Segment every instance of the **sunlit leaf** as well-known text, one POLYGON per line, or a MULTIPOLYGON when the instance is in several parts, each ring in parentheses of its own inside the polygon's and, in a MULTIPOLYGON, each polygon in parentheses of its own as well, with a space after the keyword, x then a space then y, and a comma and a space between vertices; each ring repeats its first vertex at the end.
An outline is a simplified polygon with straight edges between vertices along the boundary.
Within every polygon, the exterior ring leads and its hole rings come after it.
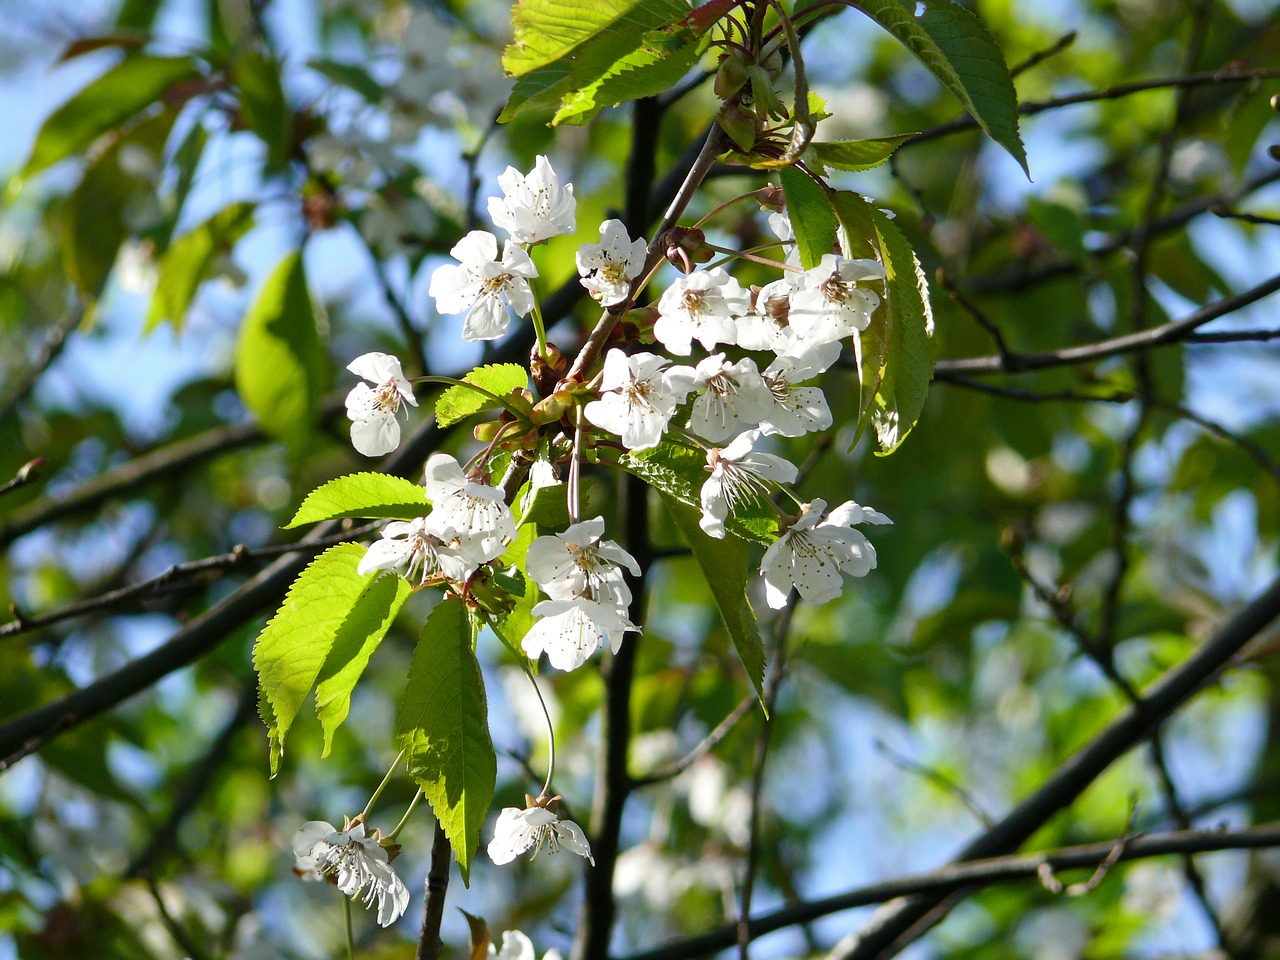
POLYGON ((419 783, 452 847, 465 883, 493 795, 496 779, 496 757, 489 733, 487 703, 482 675, 472 645, 472 632, 465 604, 459 599, 445 599, 432 610, 416 646, 396 725, 396 739, 407 752, 406 760, 412 777, 419 783))
POLYGON ((327 482, 309 493, 285 529, 335 518, 383 518, 409 520, 426 515, 430 508, 423 487, 404 478, 380 473, 363 472, 344 476, 327 482))
POLYGON ((459 385, 448 387, 436 402, 435 411, 438 426, 447 427, 470 415, 500 406, 488 393, 503 398, 512 391, 525 388, 528 384, 528 371, 518 364, 504 363, 478 367, 463 378, 464 382, 482 388, 478 390, 459 385))
POLYGON ((146 321, 147 330, 169 321, 176 329, 181 329, 188 311, 202 282, 209 278, 210 271, 220 255, 226 253, 253 224, 254 205, 248 202, 231 204, 171 243, 161 261, 156 287, 146 321))
POLYGON ((823 255, 832 252, 836 243, 837 219, 827 194, 809 175, 793 167, 780 169, 779 174, 786 200, 788 214, 794 231, 801 264, 807 270, 819 264, 823 255))

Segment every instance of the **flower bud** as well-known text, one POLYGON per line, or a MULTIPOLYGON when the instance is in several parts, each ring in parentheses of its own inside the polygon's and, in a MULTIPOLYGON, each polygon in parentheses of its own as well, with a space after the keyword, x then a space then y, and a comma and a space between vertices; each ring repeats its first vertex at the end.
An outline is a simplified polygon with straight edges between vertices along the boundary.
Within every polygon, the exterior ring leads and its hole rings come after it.
POLYGON ((749 77, 747 67, 738 57, 728 56, 720 63, 714 82, 714 91, 717 97, 723 100, 727 100, 734 96, 748 81, 749 77))
POLYGON ((693 263, 704 263, 712 259, 714 252, 705 246, 705 233, 699 228, 686 228, 677 226, 670 229, 664 236, 664 255, 671 264, 686 274, 693 272, 693 263))
POLYGON ((541 425, 554 422, 560 419, 576 405, 575 396, 569 390, 559 390, 535 404, 531 412, 530 418, 534 424, 541 425))

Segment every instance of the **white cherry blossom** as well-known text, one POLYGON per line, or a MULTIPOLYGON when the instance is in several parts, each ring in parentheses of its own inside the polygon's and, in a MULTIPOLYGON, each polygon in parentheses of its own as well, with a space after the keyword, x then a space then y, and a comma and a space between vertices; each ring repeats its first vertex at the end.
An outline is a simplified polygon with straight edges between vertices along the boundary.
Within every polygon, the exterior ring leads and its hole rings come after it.
POLYGON ((488 956, 497 960, 536 960, 536 954, 531 941, 524 933, 518 930, 503 931, 501 950, 496 949, 491 941, 488 948, 488 956))
POLYGON ((534 802, 525 809, 511 807, 502 809, 495 825, 494 836, 486 849, 494 864, 501 865, 508 863, 529 850, 533 850, 535 857, 545 844, 551 854, 557 853, 562 848, 585 858, 594 866, 589 843, 580 827, 571 820, 562 820, 551 810, 534 802))
POLYGON ((865 575, 876 566, 876 554, 873 546, 860 531, 852 529, 853 524, 865 522, 875 524, 892 523, 882 514, 848 500, 825 515, 826 501, 817 499, 802 508, 800 516, 766 551, 761 564, 761 573, 765 581, 766 601, 771 608, 780 609, 786 606, 789 592, 793 585, 803 598, 814 603, 825 603, 838 597, 842 589, 842 573, 859 577, 865 575))
POLYGON ((732 363, 726 362, 724 354, 715 354, 698 363, 695 369, 694 389, 700 393, 693 402, 688 427, 696 434, 713 443, 729 440, 743 429, 756 426, 771 412, 773 405, 772 394, 752 359, 748 358, 732 363))
POLYGON ((527 632, 521 643, 522 650, 533 660, 545 652, 552 667, 564 671, 575 670, 606 643, 615 654, 621 646, 625 632, 640 630, 627 619, 625 610, 612 603, 603 603, 581 597, 562 600, 543 600, 533 607, 532 614, 540 619, 527 632))
POLYGON ((643 238, 631 240, 623 223, 615 218, 603 222, 600 228, 600 243, 584 243, 577 252, 576 263, 582 284, 602 306, 609 307, 623 302, 629 294, 631 282, 642 272, 646 257, 646 244, 643 238))
POLYGON ((509 306, 522 316, 533 310, 534 300, 529 280, 539 275, 527 252, 511 241, 504 243, 502 259, 498 260, 497 238, 489 232, 476 230, 468 233, 449 252, 461 263, 441 265, 432 274, 428 292, 436 301, 437 309, 444 314, 467 312, 462 335, 468 341, 493 340, 505 335, 510 322, 509 306))
POLYGON ((587 403, 583 414, 593 425, 620 436, 624 447, 634 450, 656 447, 677 406, 683 402, 692 388, 694 372, 690 367, 674 367, 667 369, 668 359, 657 355, 643 352, 629 356, 615 348, 606 353, 600 386, 601 399, 587 403))
POLYGON ((790 351, 794 334, 789 325, 790 295, 795 287, 785 278, 768 283, 758 291, 752 310, 737 319, 737 345, 747 350, 767 350, 779 355, 790 351))
POLYGON ((827 345, 825 352, 808 352, 801 357, 779 356, 763 373, 763 378, 772 393, 773 408, 759 424, 764 435, 781 435, 787 437, 799 437, 806 433, 824 430, 832 426, 833 416, 822 391, 816 387, 798 387, 794 385, 815 376, 821 371, 826 352, 833 348, 838 353, 838 345, 827 345))
POLYGON ((676 280, 661 296, 658 303, 659 317, 654 326, 654 337, 675 355, 684 356, 690 355, 692 341, 696 339, 707 351, 719 344, 735 344, 737 337, 737 327, 733 318, 746 314, 749 308, 749 297, 737 281, 720 267, 709 270, 698 271, 676 280))
POLYGON ((502 198, 489 198, 488 211, 493 224, 508 232, 515 243, 532 244, 562 234, 575 232, 575 200, 571 183, 562 186, 546 156, 538 155, 533 170, 527 176, 510 166, 497 179, 504 194, 502 198))
POLYGON ((516 535, 515 519, 500 490, 467 478, 455 457, 442 453, 435 453, 428 458, 425 468, 426 496, 434 505, 425 523, 426 531, 444 541, 457 540, 461 554, 477 564, 497 559, 516 535))
POLYGON ((342 832, 325 821, 308 821, 295 833, 292 842, 296 872, 305 878, 323 878, 333 882, 343 894, 353 899, 363 891, 362 902, 366 908, 377 902, 378 924, 386 928, 405 913, 410 897, 409 892, 390 864, 387 850, 372 837, 366 835, 364 825, 359 823, 342 832))
POLYGON ((640 576, 640 569, 635 559, 614 541, 601 539, 605 529, 605 523, 602 517, 570 525, 563 533, 536 538, 529 546, 526 561, 526 572, 552 600, 588 599, 619 608, 623 617, 632 599, 631 592, 624 580, 624 568, 634 576, 640 576))
POLYGON ((769 228, 786 246, 785 265, 796 269, 785 271, 784 282, 793 288, 797 286, 801 275, 799 271, 802 267, 799 249, 795 241, 794 227, 787 214, 775 212, 770 214, 767 220, 769 228))
POLYGON ((357 573, 363 575, 376 570, 394 570, 407 566, 405 576, 412 581, 416 573, 419 584, 439 575, 454 581, 464 582, 482 562, 466 557, 453 536, 441 537, 430 532, 426 516, 409 521, 392 521, 381 530, 382 539, 374 542, 358 564, 357 573))
POLYGON ((698 525, 710 536, 719 539, 725 536, 724 520, 741 504, 760 499, 768 494, 768 481, 779 483, 793 483, 798 475, 798 467, 781 457, 763 452, 755 452, 752 448, 760 436, 760 430, 750 430, 740 435, 724 448, 713 448, 707 451, 707 468, 711 474, 699 491, 702 514, 698 525))
POLYGON ((366 383, 357 384, 346 397, 346 413, 352 421, 351 438, 355 450, 367 456, 380 456, 397 449, 401 431, 397 416, 402 404, 418 405, 411 386, 405 377, 398 358, 382 353, 374 352, 358 356, 346 368, 376 386, 371 387, 366 383))
POLYGON ((879 296, 865 286, 866 281, 885 279, 885 270, 881 264, 869 259, 849 259, 826 253, 818 266, 804 273, 799 287, 791 294, 789 322, 798 337, 808 342, 817 343, 838 341, 867 328, 873 311, 881 304, 879 296))

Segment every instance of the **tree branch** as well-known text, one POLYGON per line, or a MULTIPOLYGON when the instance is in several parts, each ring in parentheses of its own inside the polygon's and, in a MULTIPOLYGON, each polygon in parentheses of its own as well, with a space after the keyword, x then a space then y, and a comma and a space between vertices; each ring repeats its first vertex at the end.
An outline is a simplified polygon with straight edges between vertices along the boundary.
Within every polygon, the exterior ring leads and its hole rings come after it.
POLYGON ((1121 354, 1143 351, 1181 341, 1199 327, 1264 298, 1280 289, 1280 275, 1276 275, 1254 287, 1206 306, 1178 321, 1093 343, 1040 353, 1008 353, 1000 355, 937 361, 935 372, 943 375, 960 374, 978 375, 994 373, 1017 373, 1054 367, 1090 362, 1121 354))
POLYGON ((439 960, 443 952, 443 945, 440 935, 452 861, 452 849, 442 826, 437 820, 434 835, 429 869, 425 884, 425 894, 422 925, 416 952, 416 960, 439 960))
MULTIPOLYGON (((954 863, 1011 854, 1054 815, 1074 802, 1113 762, 1150 737, 1152 731, 1212 679, 1244 645, 1280 614, 1280 579, 1276 580, 1182 663, 1166 672, 1137 702, 1128 706, 1112 723, 1060 765, 1041 787, 990 829, 982 832, 960 851, 954 863)), ((939 906, 938 896, 922 894, 906 898, 882 912, 862 931, 845 938, 829 955, 828 960, 866 960, 891 954, 898 939, 939 906)))
MULTIPOLYGON (((857 888, 822 899, 797 903, 754 917, 750 922, 750 934, 754 940, 773 932, 855 908, 884 903, 902 897, 927 894, 939 896, 964 889, 1035 878, 1048 866, 1053 871, 1080 869, 1095 871, 1116 851, 1116 840, 1068 847, 1042 853, 989 858, 954 864, 927 873, 915 874, 857 888)), ((1126 841, 1115 861, 1124 862, 1170 855, 1232 850, 1265 849, 1280 846, 1280 825, 1274 824, 1237 831, 1213 830, 1181 831, 1142 836, 1126 841)), ((703 933, 623 957, 619 960, 693 960, 733 946, 736 936, 736 925, 723 925, 703 933)))

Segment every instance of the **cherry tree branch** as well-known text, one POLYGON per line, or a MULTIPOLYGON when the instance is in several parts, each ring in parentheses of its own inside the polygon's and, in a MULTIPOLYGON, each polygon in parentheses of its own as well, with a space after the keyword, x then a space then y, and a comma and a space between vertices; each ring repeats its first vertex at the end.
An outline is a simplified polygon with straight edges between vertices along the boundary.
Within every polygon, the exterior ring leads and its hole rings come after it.
MULTIPOLYGON (((1037 878, 1048 871, 1087 870, 1095 872, 1112 857, 1112 862, 1126 862, 1170 855, 1233 850, 1268 849, 1280 846, 1280 825, 1272 824, 1235 831, 1219 830, 1177 831, 1129 838, 1061 848, 1040 853, 988 858, 950 865, 926 873, 914 874, 856 888, 824 898, 796 903, 751 918, 750 935, 754 940, 776 931, 810 922, 847 910, 888 902, 897 898, 928 894, 938 896, 957 891, 1037 878)), ((702 933, 620 958, 620 960, 694 960, 733 946, 737 933, 736 925, 723 925, 702 933)))

